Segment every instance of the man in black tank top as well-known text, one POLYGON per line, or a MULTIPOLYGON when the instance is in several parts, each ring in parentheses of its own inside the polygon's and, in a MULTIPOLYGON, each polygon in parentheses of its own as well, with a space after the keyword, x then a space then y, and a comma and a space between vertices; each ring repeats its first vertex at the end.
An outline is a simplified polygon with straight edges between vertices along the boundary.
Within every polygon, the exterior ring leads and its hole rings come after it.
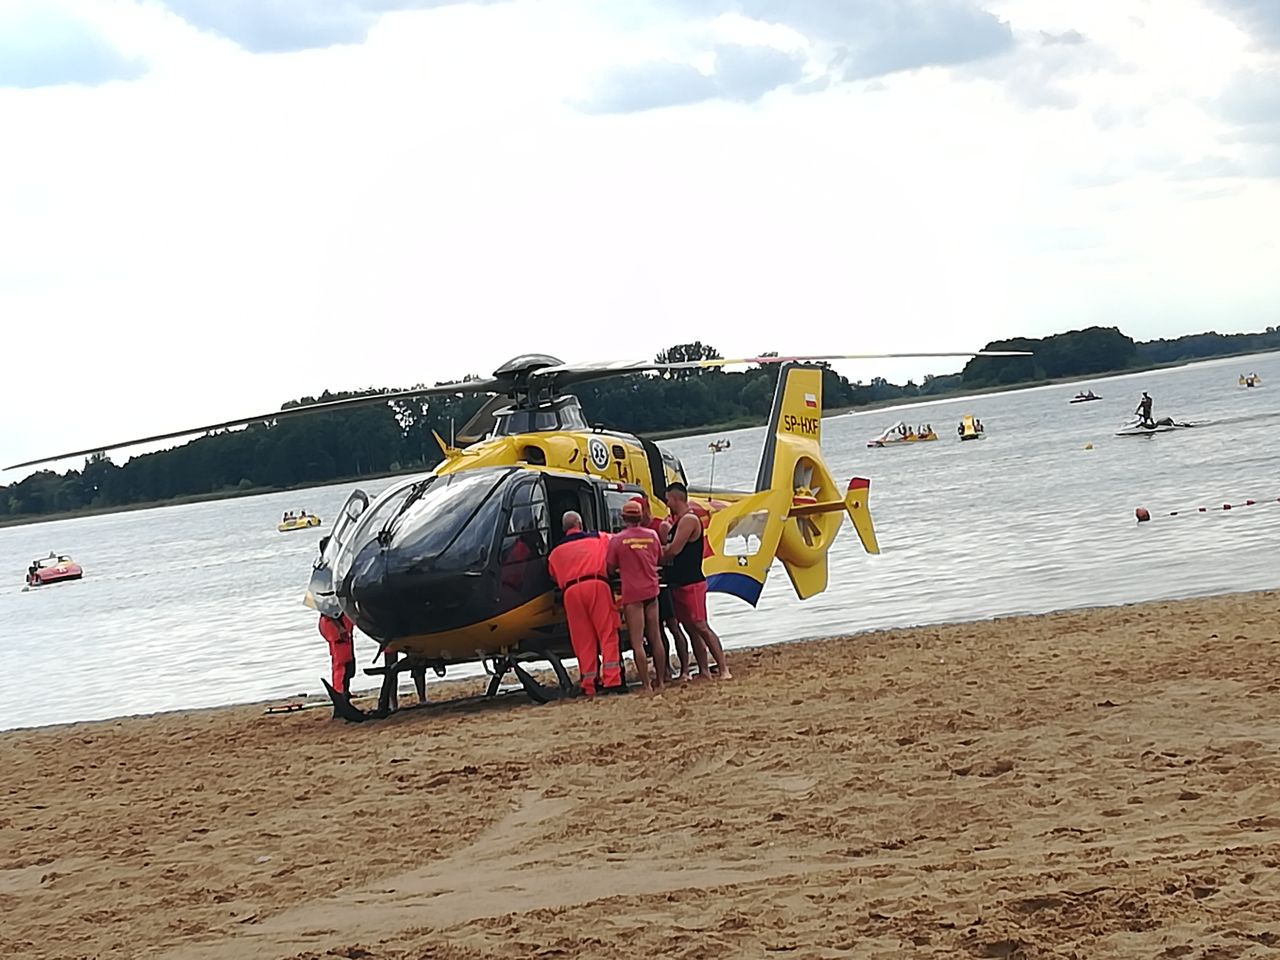
POLYGON ((663 562, 668 564, 666 578, 670 588, 677 618, 691 639, 699 667, 699 678, 711 677, 707 652, 716 660, 719 680, 732 679, 720 639, 707 623, 706 602, 706 582, 702 571, 703 531, 700 519, 690 508, 687 489, 683 483, 675 482, 667 486, 666 502, 674 520, 663 554, 663 562))

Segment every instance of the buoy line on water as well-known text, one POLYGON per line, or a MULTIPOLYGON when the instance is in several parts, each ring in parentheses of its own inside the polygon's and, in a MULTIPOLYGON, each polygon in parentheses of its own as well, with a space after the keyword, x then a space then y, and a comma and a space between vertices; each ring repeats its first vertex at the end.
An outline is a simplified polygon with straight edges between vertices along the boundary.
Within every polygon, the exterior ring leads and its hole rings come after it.
MULTIPOLYGON (((1228 511, 1271 501, 1256 501, 1252 499, 1247 499, 1241 503, 1235 504, 1225 503, 1221 506, 1220 511, 1228 511)), ((1219 510, 1219 508, 1209 508, 1202 506, 1192 509, 1171 511, 1161 516, 1177 516, 1181 514, 1202 513, 1219 510)), ((1150 521, 1152 516, 1149 510, 1143 507, 1137 507, 1134 512, 1138 523, 1150 521)), ((1280 496, 1274 501, 1280 503, 1280 496)))

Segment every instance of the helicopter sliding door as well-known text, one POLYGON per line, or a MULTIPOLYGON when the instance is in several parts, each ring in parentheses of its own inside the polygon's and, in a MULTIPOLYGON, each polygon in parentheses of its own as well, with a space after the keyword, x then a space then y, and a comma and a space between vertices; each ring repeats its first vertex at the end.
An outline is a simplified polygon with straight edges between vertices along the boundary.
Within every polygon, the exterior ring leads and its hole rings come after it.
POLYGON ((545 480, 549 506, 552 544, 558 543, 564 536, 562 521, 564 512, 572 510, 582 517, 584 529, 590 531, 605 529, 600 526, 596 492, 590 481, 575 478, 546 475, 545 480))
MULTIPOLYGON (((651 440, 640 438, 640 442, 644 450, 649 467, 651 485, 655 497, 661 500, 665 497, 666 489, 666 466, 663 451, 651 440)), ((683 475, 681 470, 681 478, 683 481, 683 475)))

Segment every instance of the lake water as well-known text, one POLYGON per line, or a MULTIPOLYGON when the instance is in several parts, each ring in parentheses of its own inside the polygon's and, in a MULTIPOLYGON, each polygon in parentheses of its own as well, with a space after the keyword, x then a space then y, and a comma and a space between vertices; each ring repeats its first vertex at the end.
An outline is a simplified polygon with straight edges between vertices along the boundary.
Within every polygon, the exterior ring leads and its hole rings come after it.
MULTIPOLYGON (((776 565, 756 611, 735 599, 711 595, 712 621, 729 647, 875 629, 1280 586, 1280 444, 1280 353, 1100 380, 831 417, 824 422, 824 450, 835 477, 867 476, 882 555, 866 556, 847 522, 830 555, 831 583, 825 594, 798 602, 780 565, 776 565), (1144 388, 1155 398, 1155 414, 1198 423, 1193 429, 1141 437, 1114 437, 1144 388), (932 423, 942 440, 897 448, 867 449, 864 442, 899 418, 932 423), (962 444, 954 436, 960 415, 972 412, 984 422, 987 438, 962 444), (1067 399, 1090 386, 1105 399, 1071 406, 1067 399), (1239 388, 1240 372, 1258 372, 1263 388, 1239 388), (1136 506, 1151 509, 1152 523, 1135 523, 1136 506), (1201 506, 1208 512, 1165 516, 1201 506), (1256 505, 1222 512, 1250 498, 1256 505)), ((318 541, 352 488, 347 485, 0 529, 0 570, 11 584, 0 591, 0 620, 11 625, 5 644, 11 678, 0 704, 0 729, 318 693, 328 666, 327 647, 316 631, 316 615, 301 603, 318 541), (22 591, 28 561, 51 550, 72 555, 86 570, 82 581, 22 591), (321 530, 279 534, 274 526, 285 509, 318 512, 327 522, 321 530)), ((759 428, 667 441, 694 483, 708 479, 710 439, 728 438, 733 446, 715 457, 716 485, 751 485, 763 431, 759 428)), ((362 668, 377 648, 362 636, 356 642, 362 668)))

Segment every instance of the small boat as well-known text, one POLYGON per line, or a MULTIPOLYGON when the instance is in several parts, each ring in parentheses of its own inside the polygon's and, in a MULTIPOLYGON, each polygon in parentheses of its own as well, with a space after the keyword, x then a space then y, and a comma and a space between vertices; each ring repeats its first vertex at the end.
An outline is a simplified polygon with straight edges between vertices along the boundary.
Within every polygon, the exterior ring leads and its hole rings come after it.
POLYGON ((929 425, 924 426, 922 433, 910 428, 904 423, 900 421, 888 428, 878 436, 870 440, 866 444, 868 448, 885 447, 912 443, 939 440, 938 436, 929 425))
POLYGON ((1095 394, 1091 390, 1086 393, 1079 393, 1068 402, 1073 404, 1087 402, 1095 400, 1100 400, 1103 398, 1095 394))
POLYGON ((321 526, 322 520, 317 516, 304 512, 297 514, 286 514, 277 526, 278 532, 289 532, 297 530, 307 529, 321 526))
POLYGON ((970 414, 965 414, 962 419, 957 431, 960 441, 978 440, 986 438, 982 422, 970 414))
POLYGON ((1247 388, 1261 387, 1261 381, 1259 376, 1251 373, 1249 376, 1239 375, 1238 382, 1239 385, 1247 388))
POLYGON ((82 579, 83 573, 81 566, 66 555, 51 553, 47 557, 33 560, 27 571, 26 581, 29 586, 40 586, 65 581, 82 579))
POLYGON ((1136 417, 1121 426, 1115 436, 1129 436, 1146 435, 1191 427, 1195 424, 1187 422, 1179 422, 1167 417, 1155 421, 1151 424, 1144 423, 1141 418, 1136 417))

